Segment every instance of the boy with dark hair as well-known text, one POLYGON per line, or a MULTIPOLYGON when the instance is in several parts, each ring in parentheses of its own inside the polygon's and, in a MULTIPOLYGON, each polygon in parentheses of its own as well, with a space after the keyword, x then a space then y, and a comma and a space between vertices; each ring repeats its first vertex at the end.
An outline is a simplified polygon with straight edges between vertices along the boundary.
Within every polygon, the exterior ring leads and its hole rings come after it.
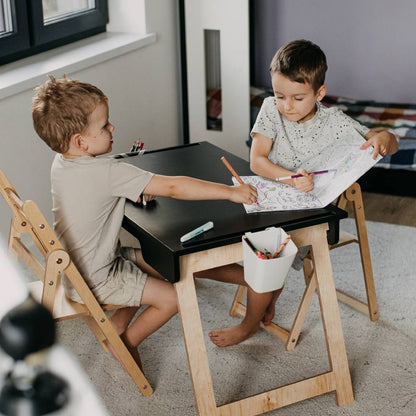
POLYGON ((374 147, 374 159, 379 155, 394 154, 398 150, 397 138, 387 131, 373 131, 355 121, 337 108, 327 108, 320 103, 328 90, 324 83, 327 66, 325 54, 316 44, 306 40, 296 40, 280 48, 274 56, 270 66, 271 79, 274 92, 274 96, 265 99, 251 133, 253 140, 250 156, 251 168, 253 172, 266 178, 273 179, 300 173, 302 177, 281 181, 304 192, 312 190, 314 186, 313 175, 302 168, 302 164, 307 160, 317 155, 327 146, 336 146, 351 129, 358 131, 366 141, 360 148, 374 147))

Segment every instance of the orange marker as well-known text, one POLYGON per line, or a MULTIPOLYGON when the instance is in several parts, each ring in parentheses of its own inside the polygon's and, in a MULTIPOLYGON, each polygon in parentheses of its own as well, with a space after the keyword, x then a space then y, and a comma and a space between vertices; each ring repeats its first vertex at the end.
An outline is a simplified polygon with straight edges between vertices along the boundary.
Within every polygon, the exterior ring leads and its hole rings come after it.
MULTIPOLYGON (((236 172, 229 163, 223 155, 221 158, 221 160, 225 165, 226 166, 233 176, 240 184, 245 184, 236 172)), ((256 201, 256 204, 258 204, 258 201, 256 201)))
POLYGON ((220 158, 222 159, 221 160, 225 165, 231 173, 240 184, 242 184, 244 183, 237 173, 236 172, 229 163, 224 156, 220 158))

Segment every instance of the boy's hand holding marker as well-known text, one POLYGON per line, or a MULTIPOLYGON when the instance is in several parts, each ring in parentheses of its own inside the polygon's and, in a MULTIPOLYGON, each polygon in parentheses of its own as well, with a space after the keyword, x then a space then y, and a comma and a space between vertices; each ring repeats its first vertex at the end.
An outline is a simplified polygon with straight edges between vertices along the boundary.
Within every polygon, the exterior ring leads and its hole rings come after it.
POLYGON ((257 201, 257 190, 254 186, 244 183, 236 186, 231 186, 229 187, 231 195, 228 199, 233 202, 237 203, 252 204, 257 201))
POLYGON ((231 199, 231 201, 236 202, 244 203, 248 204, 257 203, 257 190, 254 186, 246 184, 245 184, 236 172, 229 163, 224 156, 220 158, 222 159, 221 160, 234 177, 240 184, 240 186, 233 188, 237 190, 242 187, 242 191, 245 187, 249 193, 249 197, 248 202, 243 200, 237 200, 231 199))
POLYGON ((278 182, 287 181, 291 181, 287 184, 293 185, 292 186, 303 192, 307 192, 311 191, 314 187, 314 175, 318 175, 337 171, 337 169, 327 169, 313 172, 309 173, 303 169, 299 169, 296 174, 282 177, 277 177, 275 180, 278 182))

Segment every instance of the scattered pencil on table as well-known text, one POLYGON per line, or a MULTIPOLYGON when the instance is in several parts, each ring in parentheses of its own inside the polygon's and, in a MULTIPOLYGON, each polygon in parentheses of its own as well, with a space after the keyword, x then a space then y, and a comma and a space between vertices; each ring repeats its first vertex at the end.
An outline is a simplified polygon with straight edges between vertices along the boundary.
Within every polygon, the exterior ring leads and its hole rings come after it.
POLYGON ((180 238, 180 242, 185 242, 213 228, 214 226, 213 222, 211 221, 208 222, 197 228, 184 235, 180 238))
MULTIPOLYGON (((293 174, 295 175, 291 175, 282 177, 277 177, 275 180, 279 182, 279 181, 292 179, 301 177, 304 175, 298 174, 293 174)), ((338 170, 336 169, 328 169, 326 170, 317 171, 311 172, 315 175, 323 174, 328 173, 335 172, 338 170)))

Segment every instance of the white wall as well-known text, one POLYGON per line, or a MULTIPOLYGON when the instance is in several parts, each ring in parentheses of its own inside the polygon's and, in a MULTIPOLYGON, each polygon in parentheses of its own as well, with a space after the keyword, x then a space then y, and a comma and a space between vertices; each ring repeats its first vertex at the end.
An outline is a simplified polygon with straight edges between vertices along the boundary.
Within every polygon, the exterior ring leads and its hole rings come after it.
POLYGON ((280 46, 292 40, 305 38, 317 43, 326 53, 329 68, 326 81, 329 94, 339 95, 362 99, 373 99, 382 101, 416 103, 416 84, 414 80, 416 64, 416 31, 415 27, 416 7, 416 0, 402 0, 395 2, 388 0, 269 0, 254 0, 254 12, 252 18, 255 22, 256 30, 255 73, 256 82, 270 87, 268 67, 275 52, 280 46))
MULTIPOLYGON (((115 126, 113 153, 127 151, 134 140, 141 138, 145 143, 147 150, 181 144, 182 140, 182 132, 180 110, 180 86, 177 17, 177 0, 152 0, 145 2, 147 31, 156 33, 157 37, 156 43, 81 71, 66 74, 72 78, 95 84, 108 95, 110 104, 110 120, 115 126)), ((1 127, 0 146, 0 168, 4 171, 23 199, 32 199, 37 202, 49 221, 52 221, 49 171, 54 154, 39 138, 33 130, 30 107, 33 92, 31 88, 16 95, 0 100, 0 123, 1 127)), ((6 203, 0 197, 0 238, 7 238, 10 214, 6 203)), ((122 27, 134 32, 134 18, 123 27, 122 20, 117 20, 112 22, 112 28, 122 27)), ((142 10, 143 0, 138 2, 130 0, 124 2, 124 7, 131 7, 135 10, 142 10)), ((123 7, 120 1, 110 0, 110 21, 112 9, 123 7)), ((56 77, 62 73, 55 73, 56 77)), ((127 15, 131 15, 131 9, 127 15)))

